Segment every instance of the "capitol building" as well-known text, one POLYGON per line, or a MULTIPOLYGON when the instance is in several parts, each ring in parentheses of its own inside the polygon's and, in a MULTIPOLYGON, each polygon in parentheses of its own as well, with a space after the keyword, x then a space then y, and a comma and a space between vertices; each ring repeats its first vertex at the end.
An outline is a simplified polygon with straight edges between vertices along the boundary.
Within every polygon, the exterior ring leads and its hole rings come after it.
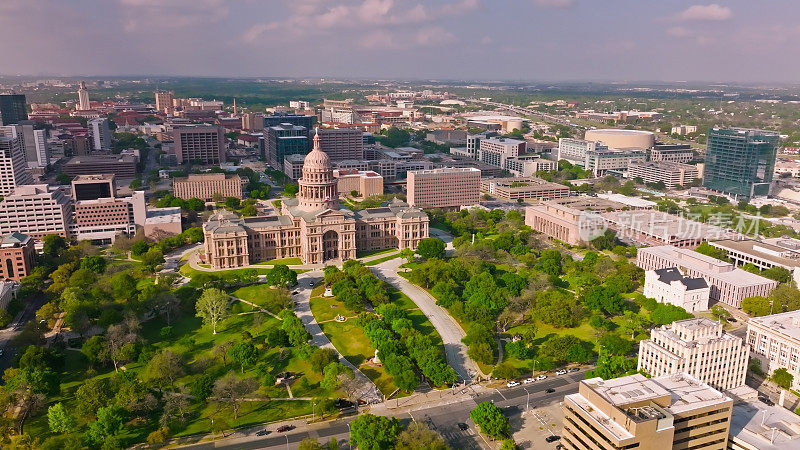
POLYGON ((353 211, 340 206, 337 185, 330 159, 320 148, 319 135, 314 135, 312 151, 305 157, 297 198, 284 200, 281 206, 281 215, 243 218, 229 211, 218 211, 204 224, 205 252, 201 258, 215 269, 238 268, 260 261, 298 257, 306 264, 337 262, 356 258, 356 252, 389 249, 416 248, 421 239, 428 237, 429 221, 427 214, 396 199, 379 207, 353 211))

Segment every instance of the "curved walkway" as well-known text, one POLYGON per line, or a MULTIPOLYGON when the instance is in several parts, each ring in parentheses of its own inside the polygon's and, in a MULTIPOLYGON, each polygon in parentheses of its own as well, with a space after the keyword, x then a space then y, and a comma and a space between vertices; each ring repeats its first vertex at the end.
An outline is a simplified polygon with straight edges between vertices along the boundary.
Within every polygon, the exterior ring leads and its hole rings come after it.
POLYGON ((404 262, 398 258, 375 265, 371 268, 377 276, 401 291, 410 298, 431 322, 443 340, 447 362, 456 372, 460 379, 471 382, 476 375, 486 375, 481 372, 476 363, 467 356, 467 346, 460 341, 467 335, 459 324, 452 318, 448 312, 436 304, 436 299, 423 289, 411 283, 397 273, 399 266, 404 262))
POLYGON ((335 350, 339 356, 342 363, 353 369, 355 377, 359 381, 360 387, 356 394, 358 398, 363 400, 368 403, 377 403, 382 401, 383 397, 374 383, 368 378, 355 366, 346 359, 335 347, 324 333, 312 314, 310 307, 310 298, 312 289, 309 285, 310 281, 317 285, 323 278, 322 270, 314 270, 302 274, 298 276, 297 294, 292 296, 296 304, 294 310, 297 315, 303 322, 307 331, 312 335, 312 339, 311 344, 317 347, 324 348, 329 348, 335 350))

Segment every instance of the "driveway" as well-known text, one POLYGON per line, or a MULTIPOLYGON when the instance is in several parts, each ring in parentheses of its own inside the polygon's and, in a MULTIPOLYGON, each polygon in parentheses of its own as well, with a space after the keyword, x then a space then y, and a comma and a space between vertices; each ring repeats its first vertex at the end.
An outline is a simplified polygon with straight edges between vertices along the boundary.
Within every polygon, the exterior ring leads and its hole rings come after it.
POLYGON ((399 257, 371 267, 377 276, 395 287, 407 295, 419 308, 431 322, 441 336, 445 349, 447 362, 456 372, 460 379, 471 382, 475 376, 481 373, 477 365, 467 355, 467 346, 460 341, 465 337, 465 332, 461 327, 449 314, 446 310, 436 304, 436 299, 423 289, 411 283, 397 273, 398 268, 404 262, 399 257))
POLYGON ((382 401, 383 396, 373 382, 368 378, 356 367, 341 355, 322 330, 320 326, 316 321, 310 309, 311 284, 315 285, 324 279, 322 270, 315 270, 298 275, 298 284, 295 288, 298 294, 291 296, 295 302, 294 311, 303 322, 307 331, 312 335, 312 339, 311 344, 316 347, 333 349, 339 353, 340 361, 352 369, 359 382, 360 387, 355 396, 363 400, 367 403, 376 403, 382 401))

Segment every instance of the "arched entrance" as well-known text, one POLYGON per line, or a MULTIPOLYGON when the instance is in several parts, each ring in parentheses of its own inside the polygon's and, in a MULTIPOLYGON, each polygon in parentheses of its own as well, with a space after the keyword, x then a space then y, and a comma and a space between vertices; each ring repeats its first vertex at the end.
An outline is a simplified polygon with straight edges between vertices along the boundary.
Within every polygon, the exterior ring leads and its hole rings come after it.
POLYGON ((339 257, 338 248, 339 250, 338 237, 338 233, 333 230, 329 230, 323 234, 322 239, 323 261, 334 259, 338 259, 339 257))

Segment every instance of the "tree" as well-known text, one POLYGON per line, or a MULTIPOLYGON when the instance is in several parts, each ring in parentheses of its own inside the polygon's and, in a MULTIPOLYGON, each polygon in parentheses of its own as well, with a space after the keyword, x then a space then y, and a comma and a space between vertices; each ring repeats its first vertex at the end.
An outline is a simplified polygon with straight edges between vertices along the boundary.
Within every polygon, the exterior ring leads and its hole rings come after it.
POLYGON ((133 256, 140 256, 147 252, 150 247, 148 243, 144 240, 140 240, 135 242, 131 246, 131 252, 133 256))
POLYGON ((156 247, 151 247, 142 257, 142 262, 150 271, 154 271, 157 266, 164 263, 165 261, 162 251, 156 247))
POLYGON ((293 286, 297 284, 297 273, 286 266, 288 265, 278 264, 273 267, 266 275, 266 282, 271 286, 293 286))
POLYGON ((138 292, 137 290, 136 281, 128 272, 120 272, 112 277, 112 293, 115 300, 133 300, 136 296, 138 292))
POLYGON ((332 390, 337 389, 346 378, 355 378, 352 369, 338 362, 330 362, 323 370, 323 379, 320 383, 320 386, 328 390, 332 390))
POLYGON ((774 266, 761 272, 761 275, 781 283, 789 283, 792 279, 792 272, 787 269, 783 267, 778 266, 774 266))
POLYGON ((398 419, 375 415, 367 413, 360 415, 350 423, 350 444, 364 450, 389 450, 393 447, 398 435, 401 431, 402 427, 398 419))
POLYGON ((46 235, 42 238, 43 244, 43 254, 53 258, 58 258, 62 253, 62 252, 68 248, 68 244, 67 240, 63 237, 59 235, 53 234, 46 235))
POLYGON ((108 379, 102 378, 90 378, 83 383, 75 392, 75 396, 77 403, 76 413, 80 416, 92 416, 101 407, 107 404, 111 395, 108 383, 108 379))
POLYGON ((719 320, 723 320, 729 317, 731 317, 731 313, 721 305, 717 304, 712 307, 711 310, 712 316, 719 321, 719 320))
POLYGON ((196 304, 196 316, 202 318, 204 323, 212 326, 213 334, 217 333, 217 324, 227 317, 229 310, 229 298, 227 294, 221 290, 216 288, 210 288, 204 290, 196 304))
POLYGON ((106 266, 106 260, 102 256, 96 255, 85 256, 81 261, 80 266, 81 269, 85 269, 98 274, 102 274, 105 270, 106 266))
POLYGON ((748 314, 755 317, 764 316, 770 314, 772 304, 769 299, 761 296, 756 296, 754 297, 748 297, 743 299, 741 305, 742 310, 748 314))
POLYGON ((112 361, 116 372, 120 364, 134 359, 136 351, 135 343, 138 341, 139 337, 136 329, 130 327, 125 323, 112 325, 107 329, 105 343, 106 345, 105 356, 112 361))
POLYGON ((184 375, 183 363, 180 356, 169 350, 165 350, 152 357, 145 368, 144 375, 144 379, 155 383, 157 386, 162 388, 168 385, 174 389, 174 382, 184 375))
POLYGON ((420 240, 417 246, 416 253, 425 259, 439 258, 440 259, 444 258, 445 254, 445 243, 441 239, 431 237, 420 240))
POLYGON ((311 353, 310 361, 312 369, 316 372, 323 373, 325 367, 326 367, 331 363, 335 363, 339 361, 338 354, 335 350, 327 348, 316 348, 312 354, 311 353))
POLYGON ((415 251, 410 248, 406 247, 401 250, 399 254, 401 258, 405 259, 408 263, 409 263, 413 262, 415 255, 415 251))
POLYGON ((245 378, 241 379, 233 373, 229 373, 216 381, 212 393, 216 401, 226 404, 230 407, 234 415, 234 419, 238 419, 239 410, 242 402, 247 395, 255 391, 259 386, 258 381, 253 378, 245 378))
POLYGON ((615 334, 609 333, 601 337, 598 341, 601 347, 613 355, 627 355, 633 351, 633 342, 630 341, 615 334))
POLYGON ((727 255, 727 251, 713 246, 706 241, 704 241, 694 250, 700 253, 721 260, 726 261, 728 260, 727 255))
POLYGON ((309 437, 308 437, 299 442, 297 449, 300 450, 322 450, 326 448, 317 441, 319 440, 309 437))
POLYGON ((66 409, 60 401, 48 408, 48 422, 51 433, 65 433, 73 430, 76 422, 74 418, 66 409))
POLYGON ((253 365, 257 362, 259 356, 258 351, 253 343, 249 341, 244 341, 236 343, 229 351, 229 354, 232 360, 239 364, 240 364, 242 373, 244 373, 245 366, 249 367, 253 365))
POLYGON ((162 444, 168 441, 170 436, 170 428, 164 426, 148 434, 147 439, 147 443, 152 445, 157 444, 162 444))
POLYGON ((440 434, 430 429, 422 423, 417 422, 413 422, 397 436, 397 442, 395 446, 395 450, 416 450, 420 449, 429 450, 446 450, 449 448, 440 434))
POLYGON ((102 443, 109 437, 119 434, 124 428, 125 417, 124 410, 116 405, 111 405, 106 407, 102 407, 97 410, 97 420, 93 421, 89 423, 89 428, 87 433, 90 441, 98 445, 102 443))
POLYGON ((671 304, 659 303, 650 314, 650 320, 657 325, 666 325, 676 321, 694 317, 682 308, 671 304))
POLYGON ((284 185, 284 194, 289 197, 292 197, 296 196, 299 191, 299 186, 297 185, 299 184, 292 183, 284 185))
POLYGON ((784 368, 777 368, 773 373, 770 379, 779 386, 785 389, 790 389, 792 385, 793 381, 793 375, 784 368))
POLYGON ((501 409, 488 401, 483 401, 474 408, 470 413, 470 418, 479 426, 482 433, 486 434, 495 439, 500 439, 509 436, 510 426, 508 420, 504 415, 501 409))
POLYGON ((279 316, 282 320, 281 329, 285 331, 288 337, 289 342, 292 346, 297 347, 308 342, 311 338, 311 336, 305 328, 303 323, 292 311, 284 310, 279 316))
POLYGON ((611 355, 605 350, 601 348, 599 352, 599 356, 595 365, 595 369, 586 372, 586 378, 599 377, 606 380, 636 373, 637 361, 635 358, 627 358, 623 356, 615 356, 611 355))
POLYGON ((239 208, 240 204, 241 203, 239 198, 233 197, 227 197, 225 200, 225 206, 230 209, 235 209, 239 208))

